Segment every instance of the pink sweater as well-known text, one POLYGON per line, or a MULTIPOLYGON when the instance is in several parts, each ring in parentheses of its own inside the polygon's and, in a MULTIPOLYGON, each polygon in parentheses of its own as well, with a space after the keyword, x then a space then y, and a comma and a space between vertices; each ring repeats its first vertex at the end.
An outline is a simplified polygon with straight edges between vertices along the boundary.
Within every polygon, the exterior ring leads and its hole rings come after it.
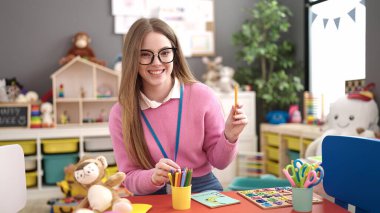
MULTIPOLYGON (((193 83, 184 86, 182 117, 179 148, 176 163, 182 168, 193 168, 193 177, 197 177, 205 175, 212 171, 212 167, 223 169, 235 158, 237 151, 236 143, 233 144, 227 141, 224 135, 224 131, 225 123, 221 106, 219 101, 210 88, 201 83, 193 83)), ((117 102, 110 111, 109 127, 113 145, 115 158, 119 171, 126 172, 126 179, 124 183, 127 188, 134 193, 140 195, 152 193, 163 187, 154 185, 151 180, 153 169, 147 170, 141 169, 128 158, 122 138, 121 115, 121 107, 117 102)), ((154 109, 151 108, 144 110, 144 112, 152 126, 164 149, 170 159, 174 160, 177 119, 179 99, 171 99, 159 107, 154 109)), ((158 162, 163 156, 152 135, 143 120, 142 116, 140 116, 144 130, 145 137, 150 152, 154 161, 158 162)))

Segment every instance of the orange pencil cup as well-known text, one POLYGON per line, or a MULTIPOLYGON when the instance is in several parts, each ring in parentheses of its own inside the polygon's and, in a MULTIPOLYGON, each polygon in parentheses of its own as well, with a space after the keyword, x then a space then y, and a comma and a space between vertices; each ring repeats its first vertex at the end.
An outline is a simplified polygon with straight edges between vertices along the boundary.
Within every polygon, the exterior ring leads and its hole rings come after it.
POLYGON ((184 187, 178 187, 172 186, 171 191, 172 189, 172 205, 173 209, 180 210, 185 210, 190 209, 191 205, 191 185, 184 187))

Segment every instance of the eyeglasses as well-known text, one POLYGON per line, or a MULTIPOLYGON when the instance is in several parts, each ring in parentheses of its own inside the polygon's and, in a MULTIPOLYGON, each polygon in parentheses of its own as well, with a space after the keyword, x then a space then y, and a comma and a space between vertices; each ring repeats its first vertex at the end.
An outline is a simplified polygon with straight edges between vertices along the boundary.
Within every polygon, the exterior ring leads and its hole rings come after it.
POLYGON ((176 49, 177 48, 163 48, 165 49, 161 49, 157 54, 154 54, 154 52, 150 50, 145 50, 145 49, 140 51, 140 56, 139 63, 142 65, 148 65, 153 63, 155 55, 157 55, 158 58, 161 63, 168 63, 173 62, 176 49))

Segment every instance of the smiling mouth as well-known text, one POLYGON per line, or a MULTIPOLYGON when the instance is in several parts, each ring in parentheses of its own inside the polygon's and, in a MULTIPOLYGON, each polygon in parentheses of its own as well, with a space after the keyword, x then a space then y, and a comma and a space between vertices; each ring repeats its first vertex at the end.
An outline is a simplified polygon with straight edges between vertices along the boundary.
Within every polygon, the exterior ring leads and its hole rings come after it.
POLYGON ((341 128, 345 128, 350 125, 348 124, 350 123, 344 124, 346 125, 341 125, 338 123, 337 122, 337 126, 341 128))
POLYGON ((149 70, 148 72, 153 75, 157 75, 162 74, 165 70, 166 69, 163 69, 159 70, 149 70))

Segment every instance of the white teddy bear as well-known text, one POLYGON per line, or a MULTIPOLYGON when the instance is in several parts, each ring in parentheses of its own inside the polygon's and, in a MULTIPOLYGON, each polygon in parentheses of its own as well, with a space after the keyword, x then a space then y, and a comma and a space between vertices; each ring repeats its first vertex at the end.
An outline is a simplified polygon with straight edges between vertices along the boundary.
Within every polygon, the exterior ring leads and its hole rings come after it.
POLYGON ((219 71, 222 67, 222 57, 218 56, 219 57, 214 58, 214 60, 210 60, 208 57, 204 57, 203 56, 202 61, 206 66, 206 71, 203 75, 202 77, 204 81, 204 83, 214 89, 217 89, 219 78, 220 80, 220 75, 219 71))
POLYGON ((325 136, 330 135, 355 136, 375 138, 379 128, 377 124, 379 119, 378 107, 371 93, 369 97, 367 92, 361 94, 359 93, 353 94, 340 98, 335 102, 330 105, 330 111, 327 117, 326 126, 327 127, 323 135, 313 141, 307 148, 305 155, 305 157, 316 156, 322 155, 322 143, 325 136))
POLYGON ((40 107, 42 122, 42 127, 48 127, 46 128, 53 127, 53 117, 52 113, 53 111, 53 107, 51 103, 47 102, 44 102, 40 107))
POLYGON ((218 83, 218 87, 222 93, 223 92, 228 93, 233 91, 234 90, 234 86, 238 84, 237 83, 233 78, 235 72, 233 68, 227 66, 223 66, 220 70, 220 78, 218 83))

